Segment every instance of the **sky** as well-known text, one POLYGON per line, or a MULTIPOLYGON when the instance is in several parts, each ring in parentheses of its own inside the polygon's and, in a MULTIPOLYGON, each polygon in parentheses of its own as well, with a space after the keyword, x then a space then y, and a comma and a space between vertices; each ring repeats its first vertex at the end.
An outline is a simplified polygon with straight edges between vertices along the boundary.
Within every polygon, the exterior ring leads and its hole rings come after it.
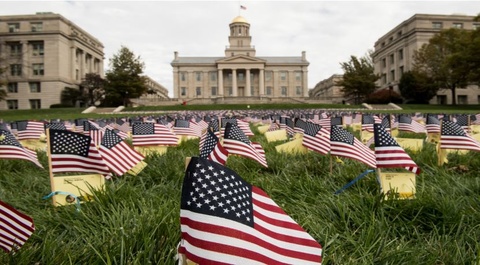
POLYGON ((335 74, 342 74, 341 62, 349 62, 351 56, 363 57, 372 49, 376 41, 396 26, 416 14, 459 14, 475 16, 480 12, 480 3, 476 1, 326 1, 164 1, 157 0, 143 1, 96 1, 92 0, 68 1, 26 1, 22 0, 10 1, 0 0, 0 15, 17 15, 34 14, 38 12, 53 12, 61 15, 89 33, 103 43, 105 56, 105 73, 109 68, 109 60, 124 46, 128 48, 145 63, 144 73, 169 90, 169 97, 173 97, 173 69, 171 65, 176 50, 180 56, 194 56, 219 57, 224 56, 225 47, 228 45, 229 25, 236 16, 243 16, 250 24, 250 34, 258 56, 301 56, 302 51, 306 51, 306 57, 310 64, 308 71, 308 87, 312 88, 319 82, 335 74))

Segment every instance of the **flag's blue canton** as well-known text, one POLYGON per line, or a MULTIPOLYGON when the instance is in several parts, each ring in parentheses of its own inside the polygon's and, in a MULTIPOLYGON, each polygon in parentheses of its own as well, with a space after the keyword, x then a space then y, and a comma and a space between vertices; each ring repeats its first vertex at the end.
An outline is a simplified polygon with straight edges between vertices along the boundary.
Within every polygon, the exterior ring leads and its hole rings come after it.
POLYGON ((382 120, 382 121, 381 125, 385 128, 390 128, 390 115, 386 115, 382 120))
POLYGON ((75 126, 83 126, 85 121, 87 121, 87 119, 75 119, 75 126))
POLYGON ((285 117, 280 117, 280 123, 282 124, 286 124, 287 120, 286 122, 287 118, 285 117))
POLYGON ((305 127, 304 134, 314 137, 315 137, 318 132, 319 131, 320 131, 322 127, 321 125, 310 122, 308 122, 305 127))
POLYGON ((98 128, 94 125, 92 124, 88 121, 84 121, 83 127, 84 129, 84 131, 98 131, 98 128))
POLYGON ((14 146, 18 147, 23 148, 20 144, 16 139, 13 134, 6 130, 0 130, 0 145, 7 145, 14 146))
POLYGON ((18 121, 16 122, 17 126, 17 130, 19 131, 23 131, 27 129, 27 126, 28 122, 26 121, 18 121))
POLYGON ((373 116, 369 115, 362 115, 362 124, 374 124, 374 120, 373 116))
POLYGON ((466 115, 458 115, 456 118, 456 123, 461 126, 468 126, 468 116, 466 115))
POLYGON ((399 123, 410 124, 412 123, 412 119, 411 118, 404 115, 401 115, 399 118, 399 123))
POLYGON ((212 119, 209 123, 208 127, 215 132, 219 131, 218 119, 212 119))
POLYGON ((331 131, 331 141, 333 141, 347 143, 351 145, 353 145, 354 141, 354 136, 349 132, 337 126, 332 126, 331 131))
POLYGON ((54 122, 50 123, 45 123, 45 129, 49 129, 62 130, 66 130, 66 128, 64 124, 62 123, 57 122, 54 122))
POLYGON ((209 130, 205 133, 208 133, 204 142, 202 148, 200 152, 200 157, 203 158, 207 159, 209 155, 214 149, 218 141, 218 137, 211 131, 209 130))
POLYGON ((331 125, 341 125, 343 124, 342 119, 342 117, 340 116, 338 117, 332 117, 331 120, 331 125))
POLYGON ((294 127, 294 123, 292 119, 288 118, 286 118, 286 125, 291 128, 293 129, 294 127))
POLYGON ((179 119, 175 121, 175 127, 184 128, 189 128, 189 121, 185 120, 179 120, 179 119))
POLYGON ((429 115, 431 114, 427 115, 427 119, 426 124, 436 124, 440 125, 440 120, 439 122, 438 118, 433 115, 429 115))
POLYGON ((132 134, 135 135, 148 135, 153 134, 155 133, 154 128, 154 124, 152 123, 134 123, 132 127, 132 134))
POLYGON ((181 208, 195 212, 229 219, 253 227, 254 219, 253 214, 252 191, 252 187, 233 171, 220 165, 202 158, 195 158, 195 156, 186 171, 185 180, 183 184, 182 193, 181 208))
POLYGON ((300 128, 304 130, 306 125, 306 122, 305 121, 301 119, 297 119, 295 123, 295 127, 296 127, 300 128))
POLYGON ((81 156, 88 157, 90 143, 91 141, 91 137, 76 133, 64 130, 50 130, 50 136, 51 154, 71 154, 81 156))
POLYGON ((106 148, 110 149, 118 144, 123 141, 121 137, 116 134, 113 130, 107 129, 105 132, 101 141, 101 145, 106 147, 106 148))
POLYGON ((237 125, 237 121, 236 119, 222 118, 221 122, 222 124, 221 123, 222 128, 226 128, 226 124, 229 123, 233 123, 231 124, 237 125))
POLYGON ((477 118, 475 114, 471 114, 473 115, 470 115, 470 121, 472 122, 477 120, 477 118))
POLYGON ((464 130, 458 125, 450 121, 444 121, 442 122, 441 133, 443 135, 462 136, 466 136, 466 134, 464 130))
POLYGON ((249 145, 251 144, 250 140, 248 139, 244 133, 237 125, 229 123, 227 123, 227 125, 225 129, 225 134, 224 138, 226 139, 230 139, 240 141, 249 145))
POLYGON ((375 129, 378 133, 375 134, 375 147, 392 146, 399 146, 395 140, 393 138, 381 125, 382 124, 374 124, 375 128, 375 129))

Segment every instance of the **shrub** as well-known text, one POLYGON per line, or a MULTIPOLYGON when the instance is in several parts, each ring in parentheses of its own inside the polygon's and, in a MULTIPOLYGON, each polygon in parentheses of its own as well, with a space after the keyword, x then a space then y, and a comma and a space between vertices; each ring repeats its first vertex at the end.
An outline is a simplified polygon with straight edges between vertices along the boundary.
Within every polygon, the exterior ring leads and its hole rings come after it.
POLYGON ((402 99, 401 95, 396 92, 392 90, 387 89, 383 89, 375 92, 369 95, 366 100, 366 103, 371 104, 387 104, 391 102, 397 104, 401 104, 403 100, 402 99))
POLYGON ((73 108, 74 106, 70 104, 66 104, 61 103, 57 104, 54 104, 50 105, 50 108, 73 108))

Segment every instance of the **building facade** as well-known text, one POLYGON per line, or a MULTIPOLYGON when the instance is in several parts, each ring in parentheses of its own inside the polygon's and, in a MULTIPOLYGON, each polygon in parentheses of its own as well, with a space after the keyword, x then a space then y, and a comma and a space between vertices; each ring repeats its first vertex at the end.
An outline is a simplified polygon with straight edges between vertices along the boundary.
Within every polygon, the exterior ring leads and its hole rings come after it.
POLYGON ((173 70, 173 97, 186 102, 192 101, 197 103, 204 102, 235 102, 235 98, 247 101, 267 99, 272 100, 278 99, 282 100, 308 98, 308 67, 309 63, 306 59, 306 53, 302 52, 301 56, 295 57, 257 57, 255 47, 251 45, 250 25, 243 17, 237 16, 230 24, 229 46, 225 47, 225 57, 180 57, 178 52, 174 52, 174 59, 171 63, 173 70))
POLYGON ((338 86, 337 83, 343 80, 343 75, 338 74, 334 74, 328 78, 321 81, 317 83, 313 89, 309 93, 310 99, 325 100, 333 104, 337 104, 346 103, 347 99, 346 100, 342 91, 342 86, 338 86))
POLYGON ((165 100, 169 99, 168 92, 168 91, 165 87, 154 80, 148 76, 144 76, 145 80, 145 83, 147 87, 147 93, 146 93, 139 98, 142 99, 161 99, 165 100))
POLYGON ((7 92, 7 97, 5 101, 0 101, 0 109, 41 109, 48 108, 52 105, 60 103, 61 94, 65 87, 79 88, 80 83, 87 73, 96 73, 104 77, 104 59, 103 44, 97 39, 61 15, 48 12, 29 15, 0 16, 0 66, 6 70, 0 78, 5 84, 4 88, 7 92))
MULTIPOLYGON (((443 29, 454 28, 461 28, 469 30, 480 28, 480 22, 474 22, 474 16, 456 15, 445 15, 415 14, 410 18, 401 23, 380 38, 375 43, 373 57, 374 69, 375 73, 380 75, 380 79, 377 83, 380 89, 392 87, 398 93, 398 84, 404 72, 413 70, 413 59, 414 51, 419 50, 424 44, 428 44, 429 40, 443 29)), ((457 89, 457 104, 480 104, 480 91, 477 86, 472 85, 462 89, 457 89)), ((429 102, 432 104, 451 104, 452 100, 450 90, 440 90, 437 95, 429 102)))

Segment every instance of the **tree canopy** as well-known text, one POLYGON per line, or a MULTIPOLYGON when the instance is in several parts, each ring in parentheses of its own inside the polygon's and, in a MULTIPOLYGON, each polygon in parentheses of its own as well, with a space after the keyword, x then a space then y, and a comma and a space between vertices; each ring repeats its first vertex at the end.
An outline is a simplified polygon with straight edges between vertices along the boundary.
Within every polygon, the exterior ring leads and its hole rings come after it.
POLYGON ((145 66, 140 57, 135 55, 131 50, 126 47, 122 46, 117 54, 114 55, 110 60, 110 70, 107 71, 106 76, 107 81, 104 88, 105 90, 105 98, 104 105, 111 106, 128 105, 129 98, 137 98, 146 92, 147 88, 144 77, 142 75, 145 66))
POLYGON ((350 61, 341 63, 341 66, 344 71, 343 80, 337 83, 338 86, 342 86, 342 91, 347 99, 354 99, 354 104, 359 104, 368 97, 368 95, 374 92, 376 88, 375 82, 379 79, 379 76, 374 73, 374 68, 370 52, 368 55, 360 58, 353 56, 350 57, 350 61))
POLYGON ((106 80, 102 78, 99 74, 95 73, 87 73, 84 79, 81 84, 81 88, 83 89, 83 92, 89 106, 96 105, 98 104, 95 104, 104 100, 105 94, 104 87, 106 80))
POLYGON ((424 104, 428 104, 431 99, 437 94, 438 88, 435 84, 432 78, 423 73, 412 71, 408 71, 403 74, 401 78, 398 86, 402 96, 407 103, 424 104))

